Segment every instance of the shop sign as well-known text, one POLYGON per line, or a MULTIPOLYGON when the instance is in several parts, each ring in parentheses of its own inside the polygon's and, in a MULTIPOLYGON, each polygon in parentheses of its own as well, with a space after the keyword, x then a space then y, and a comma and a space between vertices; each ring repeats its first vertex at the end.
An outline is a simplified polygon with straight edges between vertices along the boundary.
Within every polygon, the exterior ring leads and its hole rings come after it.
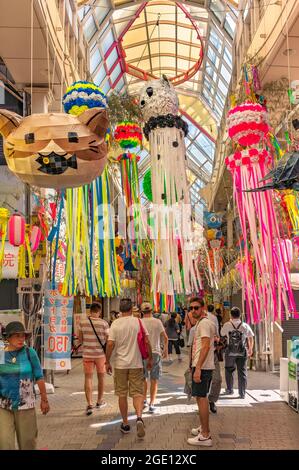
POLYGON ((2 278, 5 279, 17 279, 18 277, 18 255, 19 247, 12 246, 9 242, 5 242, 4 253, 4 255, 2 263, 2 278))
POLYGON ((71 339, 72 333, 73 311, 74 300, 73 296, 69 297, 64 297, 56 290, 52 290, 50 285, 48 284, 45 290, 44 303, 44 314, 43 318, 44 338, 44 357, 43 368, 51 370, 66 370, 71 369, 71 339))

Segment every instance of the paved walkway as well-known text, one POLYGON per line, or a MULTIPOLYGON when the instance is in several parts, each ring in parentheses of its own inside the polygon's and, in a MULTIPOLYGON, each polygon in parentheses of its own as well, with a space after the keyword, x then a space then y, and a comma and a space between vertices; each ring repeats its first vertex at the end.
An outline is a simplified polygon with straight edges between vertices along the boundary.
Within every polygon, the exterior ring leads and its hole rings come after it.
MULTIPOLYGON (((191 428, 198 425, 196 405, 193 401, 189 404, 183 392, 184 382, 183 376, 187 362, 187 353, 185 349, 183 363, 179 364, 176 359, 171 365, 164 365, 164 372, 159 389, 157 402, 159 413, 152 415, 145 413, 146 435, 145 440, 139 440, 136 435, 135 419, 131 405, 132 432, 123 436, 119 430, 120 420, 117 407, 117 400, 114 395, 112 378, 107 376, 105 398, 108 407, 96 411, 89 417, 85 416, 85 398, 83 390, 83 377, 82 360, 73 359, 73 368, 69 374, 63 373, 55 374, 55 394, 49 395, 51 411, 46 417, 38 413, 39 436, 38 449, 81 449, 124 450, 131 449, 176 450, 193 449, 186 442, 191 428)), ((218 414, 209 416, 214 446, 209 449, 277 449, 299 449, 299 416, 282 401, 278 393, 279 379, 274 374, 249 371, 249 389, 244 400, 239 400, 235 391, 236 397, 220 399, 218 403, 218 414)), ((95 403, 97 397, 95 392, 95 403)))

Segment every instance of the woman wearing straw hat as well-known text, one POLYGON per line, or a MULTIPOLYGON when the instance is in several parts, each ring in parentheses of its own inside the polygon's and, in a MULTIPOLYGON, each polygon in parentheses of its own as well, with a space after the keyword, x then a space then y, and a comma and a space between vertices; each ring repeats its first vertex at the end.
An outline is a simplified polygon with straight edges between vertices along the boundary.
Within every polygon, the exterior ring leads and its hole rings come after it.
POLYGON ((17 439, 19 450, 33 450, 36 448, 37 434, 37 424, 35 408, 35 403, 34 382, 35 380, 40 390, 41 400, 40 408, 43 414, 47 414, 49 410, 49 406, 43 374, 38 356, 33 348, 28 348, 25 344, 25 340, 32 334, 26 331, 22 322, 15 321, 8 324, 5 329, 5 338, 8 343, 5 349, 4 363, 0 365, 0 450, 11 450, 15 449, 15 435, 17 439))

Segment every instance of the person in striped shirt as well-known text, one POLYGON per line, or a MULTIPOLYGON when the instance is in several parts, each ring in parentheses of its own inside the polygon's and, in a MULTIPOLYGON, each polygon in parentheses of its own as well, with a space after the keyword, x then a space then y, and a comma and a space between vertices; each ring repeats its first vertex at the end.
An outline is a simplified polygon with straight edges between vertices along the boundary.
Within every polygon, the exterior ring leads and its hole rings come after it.
POLYGON ((98 385, 98 399, 96 405, 97 409, 107 406, 103 399, 104 388, 105 364, 106 360, 105 349, 105 345, 107 341, 109 333, 109 326, 107 322, 101 318, 102 316, 102 310, 101 305, 97 303, 93 303, 90 308, 90 315, 81 319, 79 329, 79 341, 83 346, 83 363, 85 378, 85 393, 87 402, 86 415, 91 415, 93 411, 92 397, 93 381, 93 372, 95 367, 97 371, 98 385))

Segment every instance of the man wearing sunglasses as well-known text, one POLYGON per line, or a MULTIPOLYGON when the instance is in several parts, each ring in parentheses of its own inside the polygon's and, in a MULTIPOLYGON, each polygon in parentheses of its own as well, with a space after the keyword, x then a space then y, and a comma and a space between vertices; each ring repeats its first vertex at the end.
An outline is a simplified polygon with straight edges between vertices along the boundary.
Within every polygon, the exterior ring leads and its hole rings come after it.
POLYGON ((212 374, 215 367, 214 362, 214 338, 216 334, 216 329, 214 324, 208 318, 204 306, 204 301, 199 298, 195 297, 190 300, 190 306, 193 316, 197 321, 191 353, 192 383, 192 396, 196 397, 199 412, 200 424, 199 428, 194 428, 191 432, 194 437, 188 439, 188 444, 196 446, 212 446, 212 441, 209 426, 209 405, 208 396, 212 379, 212 374))

